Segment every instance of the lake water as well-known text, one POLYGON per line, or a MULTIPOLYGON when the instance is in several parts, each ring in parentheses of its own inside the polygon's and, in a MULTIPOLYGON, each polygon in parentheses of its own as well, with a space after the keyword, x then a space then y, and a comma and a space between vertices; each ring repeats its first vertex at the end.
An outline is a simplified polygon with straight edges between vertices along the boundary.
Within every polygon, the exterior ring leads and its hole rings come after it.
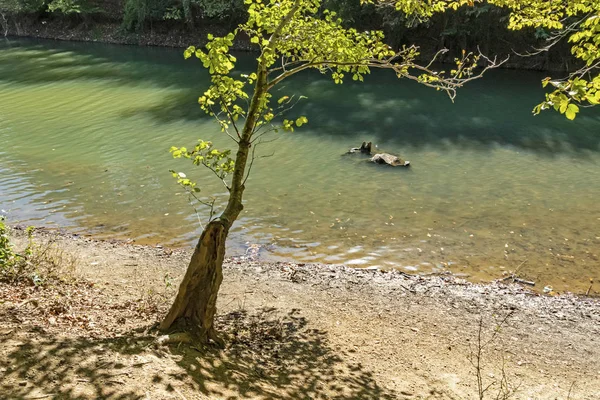
MULTIPOLYGON (((257 160, 247 186, 245 208, 230 237, 230 255, 243 253, 248 244, 261 244, 263 259, 343 264, 359 267, 377 266, 427 274, 447 271, 467 275, 474 281, 495 279, 521 265, 520 273, 540 287, 551 285, 557 290, 586 291, 590 278, 600 279, 600 111, 586 108, 574 122, 553 113, 533 117, 530 110, 544 97, 539 82, 545 75, 520 71, 497 71, 461 90, 454 105, 443 94, 375 71, 364 83, 334 84, 317 73, 306 73, 287 83, 279 92, 309 97, 293 111, 309 116, 310 124, 294 133, 272 134, 278 139, 259 148, 260 154, 273 156, 257 160), (349 149, 364 141, 373 141, 380 149, 399 154, 413 163, 410 169, 376 166, 357 155, 342 156, 349 149)), ((218 206, 224 205, 224 187, 207 172, 169 156, 170 145, 192 147, 197 139, 213 140, 219 147, 231 147, 232 142, 203 114, 196 102, 209 81, 198 60, 184 61, 180 50, 19 39, 0 42, 0 206, 14 223, 64 227, 77 232, 90 232, 103 237, 134 238, 137 242, 175 246, 192 244, 200 231, 197 215, 167 170, 179 170, 198 180, 206 196, 216 194, 218 206)), ((239 72, 249 72, 253 64, 251 55, 240 55, 239 72)), ((199 217, 206 218, 207 210, 198 208, 199 217)))

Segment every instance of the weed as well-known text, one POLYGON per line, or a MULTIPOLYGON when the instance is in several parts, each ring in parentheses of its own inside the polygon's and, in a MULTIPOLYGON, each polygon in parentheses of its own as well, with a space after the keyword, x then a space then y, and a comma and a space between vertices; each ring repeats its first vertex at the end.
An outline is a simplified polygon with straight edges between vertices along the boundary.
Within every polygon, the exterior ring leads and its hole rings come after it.
POLYGON ((12 244, 9 235, 9 230, 5 223, 5 218, 0 215, 0 274, 2 277, 7 276, 14 275, 23 261, 23 256, 20 255, 14 252, 12 244))
POLYGON ((485 338, 484 325, 485 325, 483 316, 480 316, 476 340, 474 347, 469 344, 470 350, 469 360, 474 368, 477 381, 478 397, 479 400, 484 400, 489 398, 495 400, 507 400, 514 397, 519 388, 519 385, 513 385, 509 380, 505 367, 505 361, 504 354, 502 354, 502 363, 500 369, 500 377, 496 379, 492 373, 489 382, 485 382, 484 375, 484 359, 488 348, 492 343, 498 339, 498 335, 507 321, 513 315, 513 310, 503 318, 499 324, 495 326, 488 338, 485 338), (496 393, 491 392, 495 387, 496 393))
POLYGON ((34 227, 29 227, 25 230, 27 237, 27 245, 21 254, 14 251, 9 235, 9 230, 3 219, 0 219, 0 280, 11 282, 28 282, 36 286, 42 286, 51 282, 60 282, 65 283, 73 280, 77 258, 60 247, 55 238, 37 244, 34 239, 34 227))

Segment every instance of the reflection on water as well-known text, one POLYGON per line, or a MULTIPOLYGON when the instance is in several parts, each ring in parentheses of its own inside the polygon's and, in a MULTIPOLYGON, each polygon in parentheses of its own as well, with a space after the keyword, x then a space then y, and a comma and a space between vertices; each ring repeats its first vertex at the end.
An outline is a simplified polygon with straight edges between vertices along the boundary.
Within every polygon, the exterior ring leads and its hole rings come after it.
MULTIPOLYGON (((531 117, 530 109, 541 97, 538 73, 498 71, 464 89, 453 106, 444 95, 376 72, 363 84, 334 85, 317 74, 305 73, 281 89, 282 94, 300 93, 310 98, 295 111, 309 116, 309 127, 292 134, 282 134, 276 141, 262 145, 260 152, 274 156, 257 161, 246 194, 246 207, 230 241, 232 253, 243 251, 246 242, 264 244, 266 258, 339 263, 361 267, 397 268, 425 273, 447 270, 468 275, 474 280, 496 278, 524 263, 520 270, 530 279, 559 290, 585 291, 600 269, 600 114, 586 109, 574 123, 553 114, 531 117), (413 163, 410 170, 369 165, 360 155, 341 155, 364 140, 374 141, 381 149, 399 153, 413 163)), ((147 242, 174 245, 192 243, 199 230, 196 215, 167 172, 169 168, 194 173, 207 195, 215 192, 222 207, 225 197, 222 186, 205 173, 169 156, 170 145, 192 145, 197 138, 210 139, 221 147, 232 145, 198 109, 196 99, 207 85, 207 77, 198 62, 182 60, 181 51, 74 43, 19 41, 0 44, 0 208, 8 212, 12 220, 43 225, 56 225, 147 242)), ((253 60, 245 55, 239 68, 247 72, 253 60)))

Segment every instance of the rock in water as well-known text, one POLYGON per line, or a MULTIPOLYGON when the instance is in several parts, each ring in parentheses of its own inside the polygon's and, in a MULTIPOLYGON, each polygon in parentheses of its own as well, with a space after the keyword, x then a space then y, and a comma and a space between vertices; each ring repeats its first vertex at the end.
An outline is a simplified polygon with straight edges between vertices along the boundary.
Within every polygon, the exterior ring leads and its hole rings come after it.
POLYGON ((347 152, 350 153, 357 153, 359 152, 365 154, 371 154, 371 150, 372 144, 371 142, 365 143, 367 142, 363 142, 360 148, 352 148, 347 152))
MULTIPOLYGON (((410 161, 405 161, 394 155, 387 153, 379 153, 372 156, 369 160, 372 162, 380 164, 385 164, 393 166, 402 166, 407 167, 410 165, 410 161)), ((352 148, 345 154, 360 153, 366 155, 371 155, 372 146, 372 142, 363 142, 360 148, 352 148)))
POLYGON ((410 161, 405 161, 396 156, 386 153, 380 153, 374 155, 369 161, 380 164, 387 164, 393 166, 402 166, 407 167, 410 165, 410 161))

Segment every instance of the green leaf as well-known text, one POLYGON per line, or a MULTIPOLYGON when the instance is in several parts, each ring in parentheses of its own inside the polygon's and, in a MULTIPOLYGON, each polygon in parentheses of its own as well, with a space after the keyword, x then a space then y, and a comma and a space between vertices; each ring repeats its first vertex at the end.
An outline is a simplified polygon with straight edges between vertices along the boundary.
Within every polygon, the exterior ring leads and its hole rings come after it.
POLYGON ((560 113, 564 113, 563 114, 567 111, 567 107, 569 106, 568 102, 562 102, 559 109, 560 113))
POLYGON ((570 120, 574 120, 576 116, 579 111, 579 107, 577 105, 573 104, 569 104, 565 113, 565 116, 570 120))
POLYGON ((301 116, 296 120, 296 124, 299 128, 300 127, 304 124, 308 123, 308 121, 307 117, 303 116, 301 116))

